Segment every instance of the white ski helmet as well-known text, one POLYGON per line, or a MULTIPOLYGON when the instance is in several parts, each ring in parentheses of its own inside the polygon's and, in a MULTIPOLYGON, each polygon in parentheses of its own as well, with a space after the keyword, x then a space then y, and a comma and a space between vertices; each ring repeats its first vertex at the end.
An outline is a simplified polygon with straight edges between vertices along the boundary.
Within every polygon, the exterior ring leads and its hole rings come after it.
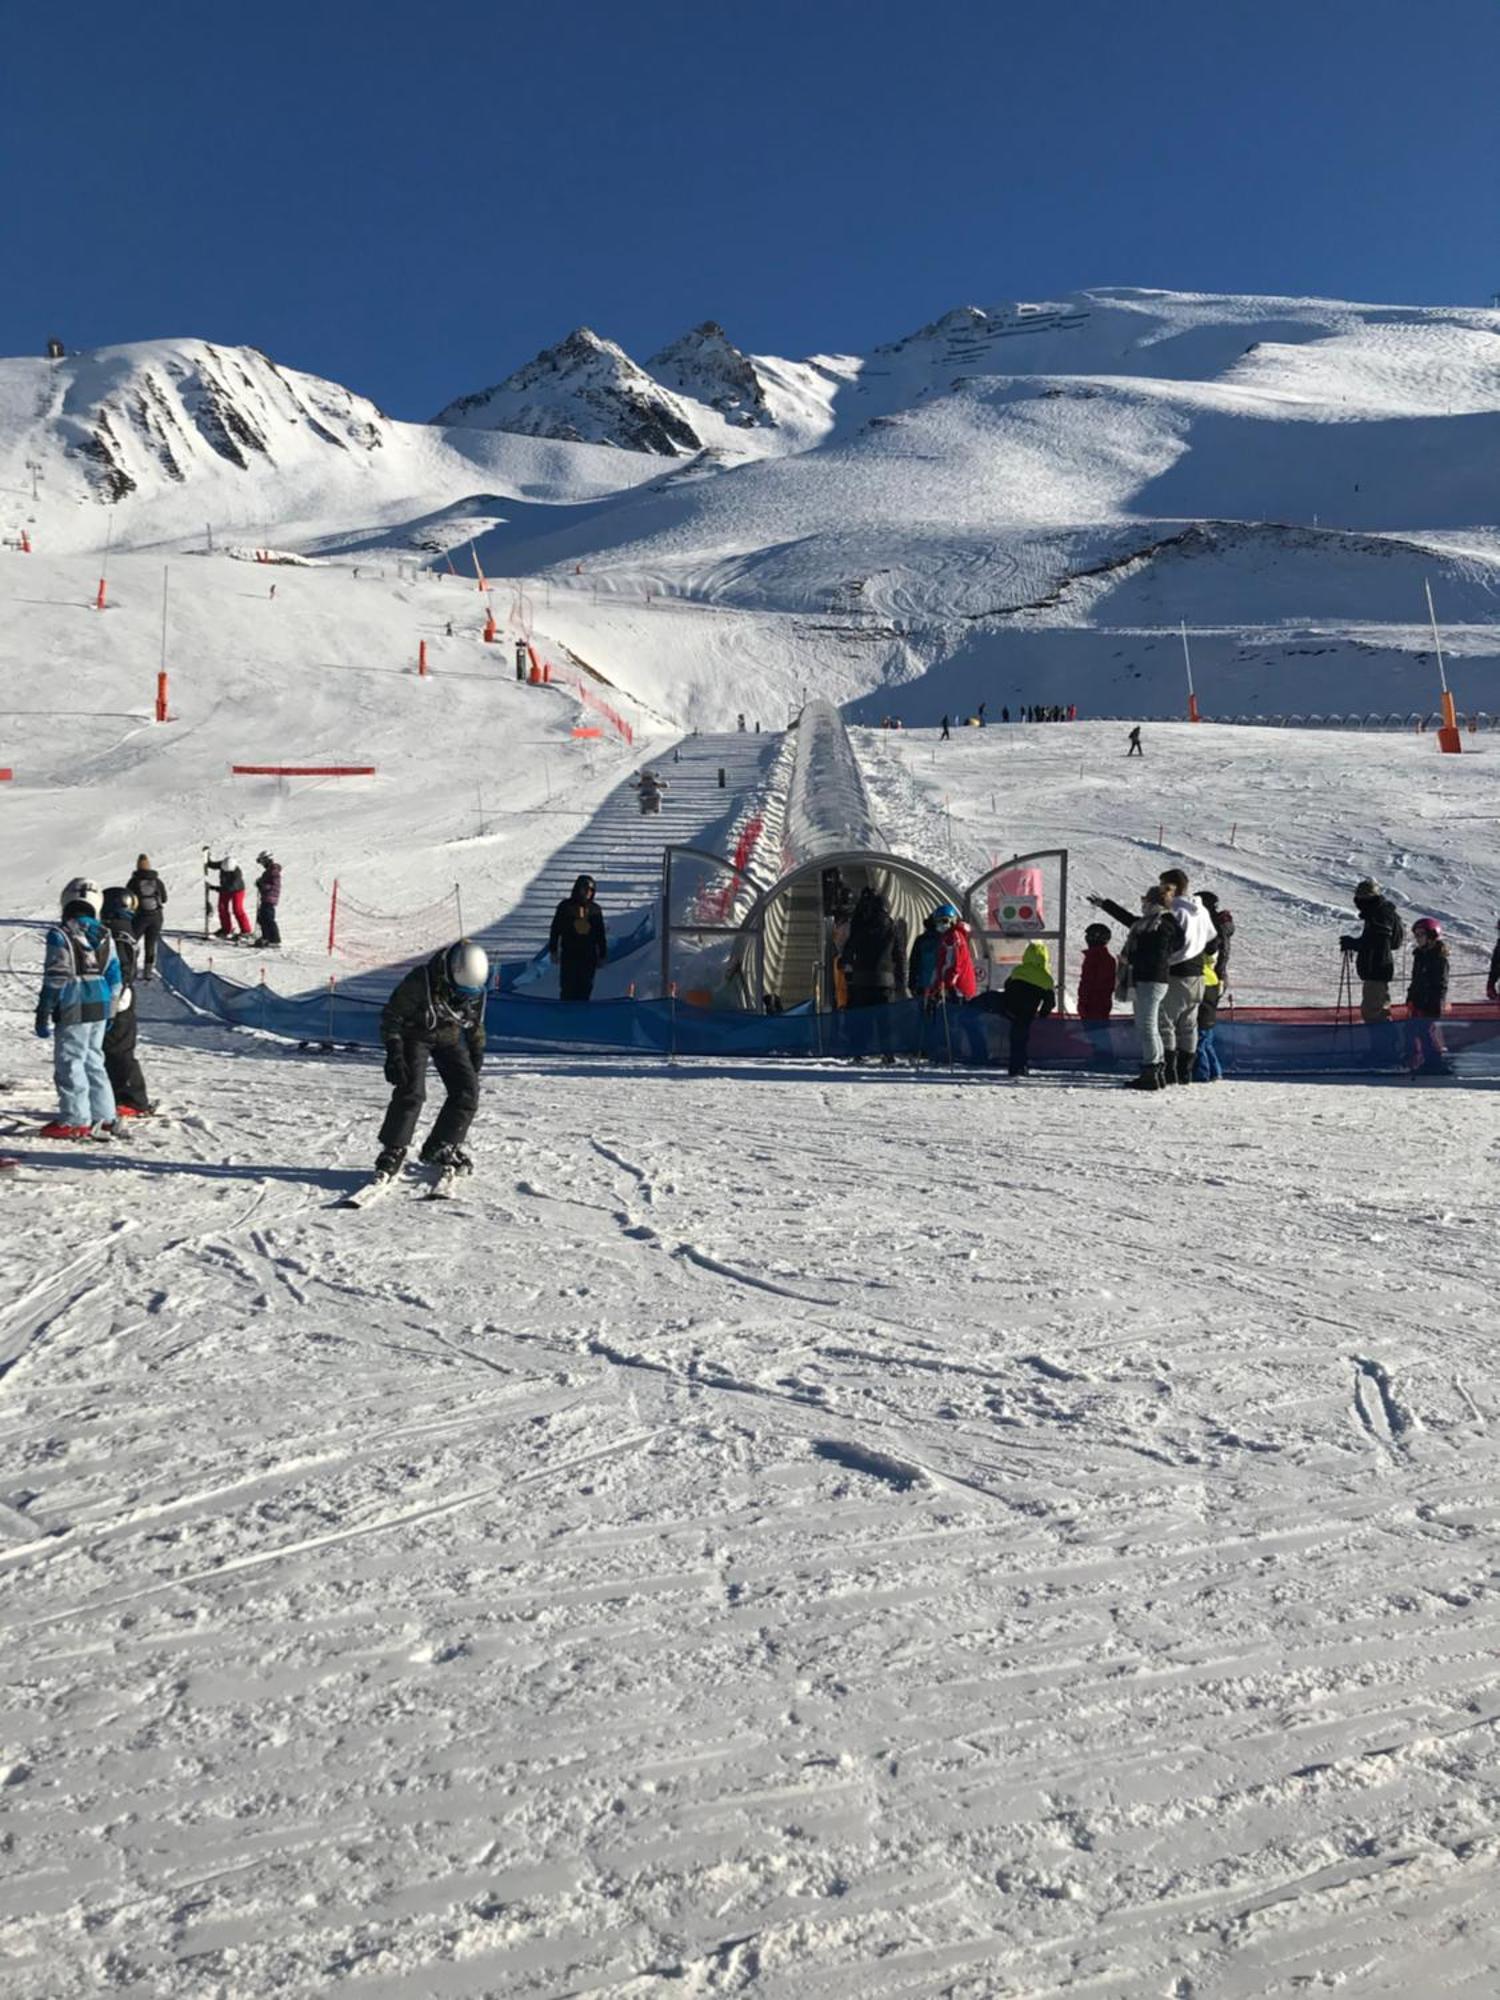
POLYGON ((231 854, 226 854, 223 859, 220 865, 223 870, 230 871, 237 869, 238 863, 235 857, 231 854))
POLYGON ((69 904, 76 901, 83 902, 90 906, 91 913, 97 916, 101 905, 103 892, 99 885, 91 879, 79 877, 70 880, 61 892, 61 908, 66 909, 69 904))
POLYGON ((459 939, 448 951, 445 965, 448 981, 455 991, 467 995, 474 995, 483 991, 488 981, 490 970, 489 959, 483 948, 467 939, 459 939))

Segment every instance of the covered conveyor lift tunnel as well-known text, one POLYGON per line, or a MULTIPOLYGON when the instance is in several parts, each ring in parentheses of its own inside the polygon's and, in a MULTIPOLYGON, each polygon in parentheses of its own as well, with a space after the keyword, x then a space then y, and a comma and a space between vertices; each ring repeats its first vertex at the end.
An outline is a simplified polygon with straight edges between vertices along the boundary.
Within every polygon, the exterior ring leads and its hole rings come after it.
POLYGON ((773 878, 763 868, 738 868, 723 855, 688 846, 667 848, 663 867, 662 989, 685 1004, 757 1013, 809 1008, 823 1013, 843 1004, 837 960, 845 923, 862 889, 883 893, 911 948, 932 910, 950 902, 962 912, 973 931, 980 986, 998 987, 1033 939, 1050 942, 1060 995, 1065 988, 1068 855, 1061 848, 1018 855, 994 866, 961 891, 925 864, 890 852, 872 814, 864 781, 841 719, 830 703, 809 702, 799 719, 797 755, 788 796, 781 872, 773 878))

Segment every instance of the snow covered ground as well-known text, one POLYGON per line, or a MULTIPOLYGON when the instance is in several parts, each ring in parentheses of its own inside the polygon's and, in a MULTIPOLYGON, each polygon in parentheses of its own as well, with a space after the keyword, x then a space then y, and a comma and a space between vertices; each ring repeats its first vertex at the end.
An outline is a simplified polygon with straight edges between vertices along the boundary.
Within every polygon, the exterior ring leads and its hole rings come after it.
MULTIPOLYGON (((8 1266, 0 1317, 0 1578, 8 1635, 0 1718, 6 1848, 0 1993, 10 1996, 587 1995, 957 1996, 1492 1993, 1498 1979, 1493 1533, 1500 1502, 1500 1408, 1489 1363, 1500 1098, 1387 1084, 1236 1084, 1142 1100, 1097 1080, 1025 1084, 801 1065, 494 1058, 476 1136, 480 1170, 448 1207, 401 1192, 362 1214, 331 1207, 367 1164, 385 1092, 373 1061, 308 1058, 148 1002, 148 1072, 174 1115, 120 1148, 49 1150, 28 1136, 50 1090, 24 986, 2 982, 11 1080, 0 1101, 22 1169, 0 1180, 8 1266)), ((1429 741, 1203 729, 1147 732, 1147 764, 1125 767, 1117 731, 1065 728, 860 737, 887 832, 934 860, 1070 839, 1084 888, 1126 894, 1161 864, 1153 835, 1171 800, 1171 851, 1235 884, 1242 985, 1283 959, 1311 978, 1355 869, 1396 867, 1477 941, 1496 895, 1484 758, 1440 759, 1429 741)))

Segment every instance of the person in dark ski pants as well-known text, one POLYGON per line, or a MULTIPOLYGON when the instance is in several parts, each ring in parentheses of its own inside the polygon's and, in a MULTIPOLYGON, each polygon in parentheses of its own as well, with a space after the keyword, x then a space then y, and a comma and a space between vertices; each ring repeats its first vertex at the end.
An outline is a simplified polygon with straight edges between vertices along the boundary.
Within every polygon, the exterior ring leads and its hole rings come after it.
POLYGON ((117 1118, 148 1117, 154 1110, 137 1053, 138 1016, 135 1004, 135 989, 138 977, 139 947, 134 930, 135 898, 127 888, 115 886, 103 891, 102 920, 112 937, 120 967, 121 983, 104 1036, 104 1060, 115 1100, 117 1118))
POLYGON ((590 999, 597 970, 607 959, 607 939, 604 919, 596 901, 595 878, 583 873, 576 879, 570 896, 557 905, 550 931, 548 947, 550 960, 560 967, 560 999, 582 1003, 590 999))
POLYGON ((946 714, 941 718, 940 733, 940 740, 951 740, 951 733, 950 718, 946 714))
POLYGON ((281 893, 282 869, 268 851, 262 851, 256 858, 261 871, 255 882, 257 897, 256 923, 259 933, 257 943, 259 947, 280 948, 281 942, 277 913, 281 893))
POLYGON ((1128 743, 1127 756, 1143 756, 1140 725, 1136 725, 1131 728, 1128 737, 1128 743))
POLYGON ((1052 1014, 1055 1004, 1055 985, 1046 942, 1034 941, 1026 945, 1021 962, 1005 981, 1002 993, 1005 1013, 1010 1023, 1008 1073, 1013 1076, 1029 1075, 1029 1039, 1034 1019, 1052 1014))
MULTIPOLYGON (((1492 1003, 1500 1001, 1500 941, 1497 942, 1492 952, 1487 980, 1487 997, 1492 1003)), ((1497 931, 1500 931, 1500 923, 1497 923, 1497 931)))
POLYGON ((446 1090, 445 1101, 420 1151, 423 1163, 466 1171, 471 1163, 462 1146, 478 1106, 480 1066, 485 1046, 484 1004, 490 964, 482 947, 462 938, 404 976, 381 1013, 386 1076, 393 1093, 379 1135, 378 1175, 399 1172, 422 1112, 429 1056, 446 1090))
POLYGON ((167 901, 167 888, 161 876, 152 868, 148 854, 139 854, 135 869, 124 887, 135 898, 134 935, 145 946, 139 976, 144 980, 154 979, 157 949, 164 921, 164 911, 167 901))
MULTIPOLYGON (((907 957, 904 927, 891 915, 886 896, 868 888, 861 893, 850 920, 847 938, 839 959, 847 985, 847 1005, 850 1010, 875 1009, 872 1034, 885 1066, 894 1064, 889 1008, 901 993, 907 974, 907 957)), ((861 1029, 851 1033, 856 1061, 866 1052, 866 1039, 861 1029)))
POLYGON ((1444 1045, 1438 1023, 1445 1010, 1449 980, 1449 958, 1438 920, 1425 917, 1413 922, 1412 931, 1414 945, 1407 996, 1406 1050, 1408 1064, 1413 1076, 1453 1075, 1453 1066, 1444 1045))
POLYGON ((1366 878, 1356 885, 1353 901, 1363 924, 1360 933, 1340 937, 1341 950, 1355 955, 1355 972, 1361 982, 1361 1018, 1370 1025, 1391 1021, 1390 985, 1395 973, 1395 955, 1404 941, 1404 927, 1394 905, 1371 878, 1366 878))
POLYGON ((59 1115, 40 1128, 39 1137, 65 1139, 109 1138, 115 1125, 116 1107, 104 1058, 105 1034, 121 984, 121 972, 112 937, 98 917, 103 892, 88 878, 73 878, 62 893, 60 922, 47 932, 42 985, 35 1017, 35 1034, 44 1040, 56 1033, 53 1070, 60 1101, 59 1115))

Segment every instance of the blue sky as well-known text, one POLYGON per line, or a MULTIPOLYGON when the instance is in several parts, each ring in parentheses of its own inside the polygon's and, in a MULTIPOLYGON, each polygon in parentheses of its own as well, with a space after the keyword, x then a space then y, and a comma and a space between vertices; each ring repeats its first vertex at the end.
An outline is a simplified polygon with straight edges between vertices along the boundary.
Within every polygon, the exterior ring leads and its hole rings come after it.
POLYGON ((73 347, 180 333, 248 343, 371 395, 396 416, 426 417, 451 396, 491 383, 583 321, 641 357, 709 315, 745 347, 781 353, 866 349, 962 303, 1046 297, 1094 283, 1307 293, 1407 302, 1486 302, 1500 287, 1498 212, 1500 7, 1495 0, 1118 0, 981 0, 964 8, 831 0, 517 6, 462 0, 429 11, 384 0, 78 3, 61 13, 36 5, 8 9, 0 68, 0 353, 35 352, 54 328, 73 347))

